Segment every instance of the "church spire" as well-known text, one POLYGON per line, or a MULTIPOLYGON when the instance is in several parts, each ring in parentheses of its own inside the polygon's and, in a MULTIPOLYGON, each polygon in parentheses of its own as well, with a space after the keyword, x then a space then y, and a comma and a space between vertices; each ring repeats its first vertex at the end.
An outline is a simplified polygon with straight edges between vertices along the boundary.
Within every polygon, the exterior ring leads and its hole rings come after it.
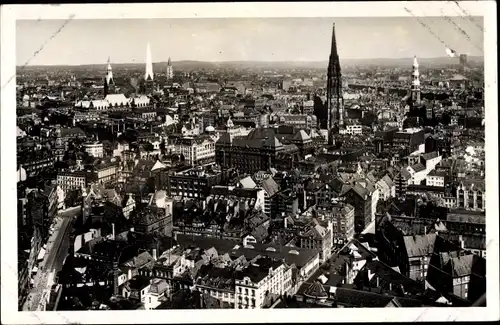
POLYGON ((146 59, 146 63, 145 80, 153 80, 153 68, 151 54, 150 43, 148 43, 147 46, 146 59))
MULTIPOLYGON (((332 130, 337 122, 341 125, 343 123, 342 118, 343 109, 342 108, 342 92, 341 88, 342 86, 340 62, 337 47, 335 29, 335 23, 333 24, 332 33, 331 52, 330 54, 327 75, 327 114, 328 112, 327 129, 332 130)), ((328 142, 331 142, 330 138, 328 142)))
POLYGON ((110 57, 108 57, 107 65, 106 78, 106 82, 108 85, 112 83, 114 84, 113 75, 112 69, 110 61, 110 57))
POLYGON ((413 104, 419 104, 420 102, 420 87, 419 70, 419 66, 416 55, 414 57, 412 71, 411 95, 411 96, 413 104))
POLYGON ((168 59, 167 66, 167 79, 173 79, 173 69, 171 61, 171 60, 170 56, 168 59))
POLYGON ((105 98, 111 91, 112 93, 112 86, 114 86, 114 80, 111 65, 110 61, 110 57, 108 57, 107 65, 106 74, 104 82, 104 94, 105 98))

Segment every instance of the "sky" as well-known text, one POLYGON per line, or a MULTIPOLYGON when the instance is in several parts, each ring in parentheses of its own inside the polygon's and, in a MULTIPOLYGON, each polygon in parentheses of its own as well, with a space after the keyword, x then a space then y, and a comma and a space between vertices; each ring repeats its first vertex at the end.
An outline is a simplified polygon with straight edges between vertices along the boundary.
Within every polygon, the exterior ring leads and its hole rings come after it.
POLYGON ((164 62, 171 56, 172 62, 184 60, 213 61, 327 61, 331 45, 332 22, 336 25, 337 48, 341 59, 392 58, 407 58, 415 56, 425 58, 446 56, 445 45, 460 54, 483 55, 483 21, 481 17, 474 18, 474 22, 462 17, 452 17, 450 21, 443 17, 422 17, 418 19, 427 27, 422 26, 415 17, 365 18, 273 18, 147 19, 71 20, 65 25, 65 20, 17 20, 16 51, 17 65, 68 65, 105 64, 109 56, 112 63, 144 63, 146 56, 146 45, 150 43, 153 62, 164 62))

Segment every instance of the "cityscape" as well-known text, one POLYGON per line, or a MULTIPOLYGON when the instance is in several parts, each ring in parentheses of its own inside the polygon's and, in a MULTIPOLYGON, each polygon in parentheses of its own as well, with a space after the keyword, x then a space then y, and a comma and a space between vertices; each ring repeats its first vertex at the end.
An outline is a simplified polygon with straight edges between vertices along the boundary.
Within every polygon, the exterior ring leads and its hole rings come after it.
MULTIPOLYGON (((381 54, 399 47, 389 35, 369 53, 347 43, 370 42, 365 35, 347 34, 348 23, 333 18, 304 33, 327 35, 319 46, 329 53, 311 49, 295 54, 287 42, 257 33, 271 42, 258 47, 242 37, 214 43, 210 50, 201 45, 185 50, 192 57, 175 57, 145 35, 132 56, 126 57, 127 49, 109 45, 99 62, 90 62, 103 47, 97 43, 83 54, 48 55, 32 64, 18 57, 16 87, 18 311, 46 311, 210 309, 361 308, 456 307, 486 306, 486 225, 484 60, 482 50, 482 19, 452 23, 441 17, 442 30, 473 29, 478 39, 461 37, 461 49, 447 45, 459 38, 439 36, 426 30, 427 20, 418 21, 420 39, 430 40, 416 44, 417 32, 397 33, 401 51, 389 57, 381 54), (222 55, 224 60, 192 59, 197 55, 222 55), (260 57, 251 59, 244 46, 253 47, 260 57), (342 57, 349 50, 361 57, 342 57)), ((178 36, 177 48, 202 38, 178 36)), ((26 27, 18 38, 31 43, 30 29, 26 27)), ((82 36, 73 42, 91 42, 94 35, 82 36)), ((134 38, 133 32, 122 32, 116 39, 134 38)), ((224 19, 214 22, 224 32, 224 19)), ((88 31, 97 25, 89 19, 88 31)), ((30 26, 34 32, 43 21, 30 26)), ((356 28, 377 29, 367 24, 356 28)))

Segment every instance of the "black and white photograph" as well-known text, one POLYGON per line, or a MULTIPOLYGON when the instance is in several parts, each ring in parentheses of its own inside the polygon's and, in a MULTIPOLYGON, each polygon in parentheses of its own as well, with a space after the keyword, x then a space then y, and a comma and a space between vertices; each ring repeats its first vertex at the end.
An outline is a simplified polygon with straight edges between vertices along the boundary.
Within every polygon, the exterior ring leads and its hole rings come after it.
POLYGON ((429 318, 455 320, 498 320, 498 114, 496 54, 496 4, 488 1, 375 3, 326 3, 182 4, 163 4, 94 5, 18 6, 2 7, 2 302, 14 323, 61 322, 148 322, 152 317, 171 322, 238 322, 267 317, 299 321, 398 320, 399 315, 411 321, 429 318), (192 311, 192 320, 175 310, 192 311))

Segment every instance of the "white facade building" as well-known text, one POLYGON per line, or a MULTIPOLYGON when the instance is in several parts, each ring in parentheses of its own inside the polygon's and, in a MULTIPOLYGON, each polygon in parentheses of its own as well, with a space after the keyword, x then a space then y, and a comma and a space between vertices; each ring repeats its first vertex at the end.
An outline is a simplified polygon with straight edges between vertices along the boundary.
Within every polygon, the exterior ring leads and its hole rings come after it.
MULTIPOLYGON (((235 281, 235 309, 258 309, 262 308, 267 294, 282 295, 288 292, 292 287, 292 269, 283 262, 271 262, 266 273, 267 265, 251 264, 248 268, 244 270, 242 276, 235 281)), ((268 259, 259 259, 256 263, 262 262, 268 259)))
POLYGON ((103 144, 98 142, 94 142, 92 143, 84 143, 83 145, 84 151, 88 153, 90 156, 100 158, 104 157, 103 144))
POLYGON ((361 135, 362 133, 362 125, 352 124, 354 125, 346 125, 345 128, 340 129, 339 132, 341 134, 357 135, 361 135))

